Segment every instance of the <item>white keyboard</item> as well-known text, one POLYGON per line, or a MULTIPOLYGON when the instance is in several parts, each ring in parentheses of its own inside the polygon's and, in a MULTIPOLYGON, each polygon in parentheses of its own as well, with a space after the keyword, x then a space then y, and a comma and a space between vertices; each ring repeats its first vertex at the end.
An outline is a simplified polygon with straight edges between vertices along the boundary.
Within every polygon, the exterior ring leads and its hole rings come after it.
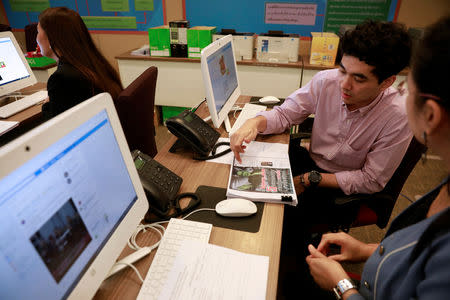
POLYGON ((183 240, 196 240, 208 243, 212 228, 211 224, 172 218, 169 223, 155 255, 145 279, 140 290, 137 300, 157 299, 163 287, 177 255, 178 250, 183 240))
POLYGON ((254 104, 246 103, 240 113, 229 133, 230 135, 240 128, 248 119, 255 117, 257 113, 261 112, 266 110, 266 106, 254 104))
POLYGON ((24 97, 1 107, 0 108, 0 118, 6 118, 19 112, 40 102, 48 97, 48 94, 46 90, 42 91, 39 91, 33 94, 24 97))

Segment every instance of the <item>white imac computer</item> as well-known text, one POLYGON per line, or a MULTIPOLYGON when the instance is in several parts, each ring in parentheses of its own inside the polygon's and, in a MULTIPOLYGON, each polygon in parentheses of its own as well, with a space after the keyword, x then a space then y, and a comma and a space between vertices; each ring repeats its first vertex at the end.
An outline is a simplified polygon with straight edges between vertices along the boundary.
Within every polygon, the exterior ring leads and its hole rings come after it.
POLYGON ((0 96, 3 96, 21 89, 36 83, 37 81, 23 53, 14 36, 11 32, 7 31, 8 32, 0 32, 0 96))
POLYGON ((204 83, 206 98, 211 118, 214 125, 217 129, 225 120, 225 127, 228 133, 231 129, 228 117, 228 114, 241 94, 237 72, 236 62, 234 52, 232 35, 227 35, 215 41, 203 49, 201 53, 201 63, 202 75, 204 83))
POLYGON ((91 299, 113 265, 132 234, 148 209, 148 203, 110 95, 103 93, 83 102, 0 148, 0 240, 0 299, 91 299))

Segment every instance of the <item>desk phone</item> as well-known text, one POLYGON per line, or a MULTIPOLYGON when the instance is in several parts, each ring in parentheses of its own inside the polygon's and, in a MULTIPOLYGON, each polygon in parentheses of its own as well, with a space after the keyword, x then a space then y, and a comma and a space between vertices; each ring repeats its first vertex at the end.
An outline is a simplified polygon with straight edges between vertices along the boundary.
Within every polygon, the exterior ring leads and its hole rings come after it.
MULTIPOLYGON (((166 125, 170 132, 180 139, 176 142, 187 144, 195 150, 198 153, 203 156, 207 156, 214 146, 220 136, 220 133, 211 127, 192 111, 186 110, 178 115, 170 118, 166 120, 166 125)), ((172 152, 178 147, 174 145, 174 149, 169 150, 172 152)))
POLYGON ((150 210, 160 217, 166 216, 172 204, 176 197, 182 182, 182 178, 177 175, 161 164, 147 155, 138 150, 133 150, 132 155, 133 159, 150 205, 150 210))

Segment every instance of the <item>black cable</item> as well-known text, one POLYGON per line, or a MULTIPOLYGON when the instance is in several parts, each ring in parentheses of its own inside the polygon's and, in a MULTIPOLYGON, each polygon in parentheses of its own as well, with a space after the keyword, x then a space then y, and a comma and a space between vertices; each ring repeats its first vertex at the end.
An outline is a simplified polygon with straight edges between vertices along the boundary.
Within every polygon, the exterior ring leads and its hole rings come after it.
POLYGON ((414 201, 410 199, 410 198, 405 195, 401 193, 400 194, 400 195, 407 199, 410 203, 413 203, 414 201))
POLYGON ((220 142, 216 144, 213 147, 211 153, 213 154, 210 156, 194 156, 193 159, 195 160, 199 160, 201 161, 213 159, 220 157, 230 152, 231 152, 231 148, 229 148, 221 152, 216 154, 216 151, 219 146, 227 145, 231 145, 230 144, 229 142, 220 142))

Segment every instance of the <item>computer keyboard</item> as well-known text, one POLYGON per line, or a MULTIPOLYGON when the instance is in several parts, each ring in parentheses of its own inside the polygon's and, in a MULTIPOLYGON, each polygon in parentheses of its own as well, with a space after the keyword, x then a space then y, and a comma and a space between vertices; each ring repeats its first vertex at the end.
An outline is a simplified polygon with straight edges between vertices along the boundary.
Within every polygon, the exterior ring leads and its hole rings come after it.
POLYGON ((265 111, 267 107, 266 106, 248 103, 246 103, 240 113, 229 133, 230 135, 240 128, 245 122, 247 120, 256 116, 256 114, 260 112, 265 111))
POLYGON ((212 228, 211 224, 172 218, 170 220, 166 230, 144 281, 140 290, 137 300, 157 299, 163 287, 177 255, 178 250, 183 240, 196 240, 208 243, 212 228))
POLYGON ((6 118, 40 102, 48 97, 48 94, 46 90, 42 91, 39 91, 30 95, 28 95, 22 98, 1 107, 0 108, 0 118, 6 118))

